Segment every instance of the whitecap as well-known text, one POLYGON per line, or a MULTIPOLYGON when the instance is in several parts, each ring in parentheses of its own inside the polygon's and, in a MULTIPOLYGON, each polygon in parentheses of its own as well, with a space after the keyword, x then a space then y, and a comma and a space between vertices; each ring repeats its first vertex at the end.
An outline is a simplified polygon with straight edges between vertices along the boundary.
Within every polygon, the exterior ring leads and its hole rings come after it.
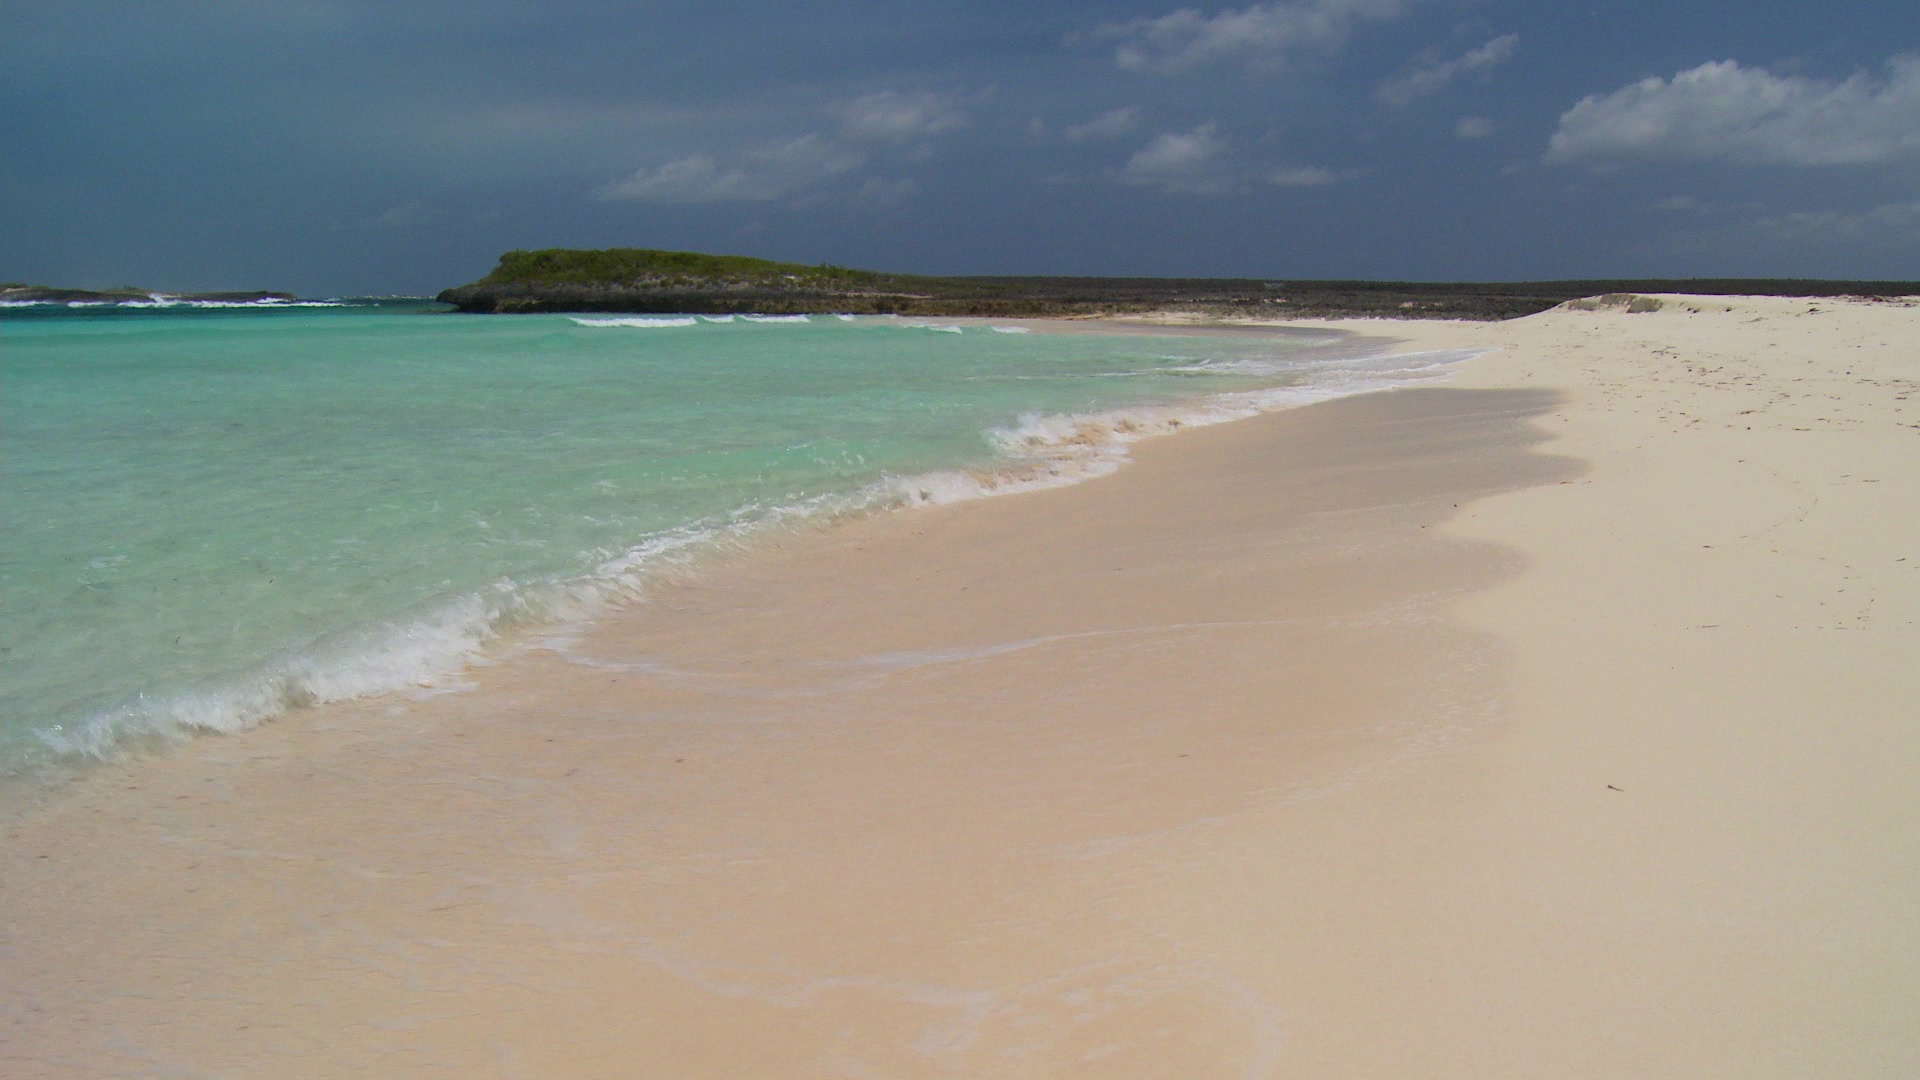
POLYGON ((636 317, 608 318, 585 318, 569 316, 570 321, 582 326, 591 327, 618 327, 641 328, 680 327, 697 325, 699 319, 692 317, 676 317, 658 318, 636 317))

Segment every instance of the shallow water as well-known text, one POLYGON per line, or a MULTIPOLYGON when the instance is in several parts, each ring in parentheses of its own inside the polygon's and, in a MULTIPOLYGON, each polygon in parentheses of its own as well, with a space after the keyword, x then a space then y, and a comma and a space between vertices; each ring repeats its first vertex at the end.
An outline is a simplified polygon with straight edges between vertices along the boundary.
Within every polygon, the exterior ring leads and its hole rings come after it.
POLYGON ((423 684, 457 688, 459 670, 520 629, 580 618, 639 595, 651 573, 702 551, 801 519, 1070 481, 1112 469, 1129 437, 1429 375, 1454 356, 1382 361, 1308 337, 1012 333, 1022 327, 873 318, 449 316, 398 306, 321 309, 89 312, 7 319, 0 534, 0 770, 66 754, 97 754, 205 729, 237 731, 294 706, 423 684))

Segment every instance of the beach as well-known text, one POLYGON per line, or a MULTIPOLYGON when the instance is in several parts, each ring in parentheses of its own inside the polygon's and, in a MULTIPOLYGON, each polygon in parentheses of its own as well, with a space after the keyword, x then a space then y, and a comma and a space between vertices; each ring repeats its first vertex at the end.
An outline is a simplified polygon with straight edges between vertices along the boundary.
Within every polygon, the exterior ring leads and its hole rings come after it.
POLYGON ((1406 351, 1489 350, 1437 384, 1363 394, 1132 443, 1127 466, 1082 483, 799 528, 650 587, 643 603, 471 670, 457 689, 303 708, 259 729, 88 769, 8 820, 0 863, 0 1070, 10 1076, 1161 1077, 1911 1076, 1920 1069, 1920 794, 1920 545, 1919 307, 1907 302, 1670 296, 1492 324, 1347 320, 1304 327, 1392 338, 1406 351))

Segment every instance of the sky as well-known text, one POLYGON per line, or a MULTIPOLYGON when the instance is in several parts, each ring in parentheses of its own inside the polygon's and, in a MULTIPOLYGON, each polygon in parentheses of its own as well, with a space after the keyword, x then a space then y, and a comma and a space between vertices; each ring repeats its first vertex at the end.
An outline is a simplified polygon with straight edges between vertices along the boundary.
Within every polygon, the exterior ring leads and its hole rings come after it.
POLYGON ((510 248, 629 246, 717 252, 904 272, 1450 280, 1719 276, 1920 279, 1920 3, 1903 0, 1294 0, 1227 7, 1152 0, 817 2, 156 2, 4 1, 0 15, 0 280, 76 286, 284 289, 308 296, 429 293, 482 276, 510 248))

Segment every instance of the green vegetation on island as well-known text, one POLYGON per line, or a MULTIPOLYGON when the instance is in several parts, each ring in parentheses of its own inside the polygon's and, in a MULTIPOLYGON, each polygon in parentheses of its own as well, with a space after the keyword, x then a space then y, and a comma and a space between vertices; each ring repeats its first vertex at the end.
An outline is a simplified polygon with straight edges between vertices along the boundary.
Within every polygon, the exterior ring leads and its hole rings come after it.
POLYGON ((499 265, 478 284, 599 285, 614 282, 632 283, 647 282, 662 286, 682 286, 719 281, 774 287, 798 285, 832 288, 863 287, 890 280, 892 276, 826 265, 812 266, 739 256, 629 248, 598 249, 555 249, 508 252, 500 258, 499 265))
POLYGON ((598 250, 553 249, 507 252, 493 271, 477 282, 440 293, 439 299, 468 312, 523 312, 554 311, 958 314, 953 305, 993 300, 990 291, 959 283, 981 280, 886 274, 832 266, 785 263, 749 257, 625 248, 598 250))

